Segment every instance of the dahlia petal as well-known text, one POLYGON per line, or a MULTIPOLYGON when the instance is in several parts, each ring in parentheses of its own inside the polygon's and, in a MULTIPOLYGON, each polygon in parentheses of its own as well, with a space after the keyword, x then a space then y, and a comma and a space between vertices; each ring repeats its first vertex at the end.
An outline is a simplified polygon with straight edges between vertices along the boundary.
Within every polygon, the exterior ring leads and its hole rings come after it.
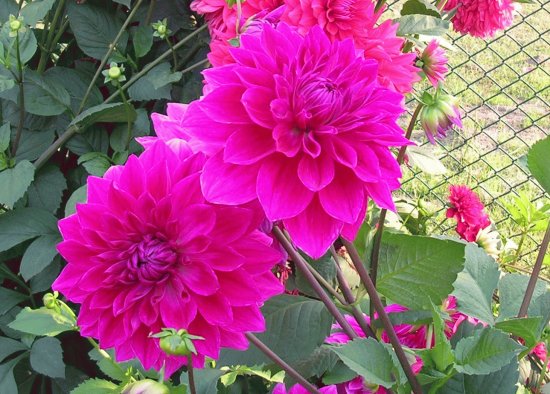
POLYGON ((255 87, 253 88, 248 88, 241 98, 241 101, 247 112, 251 120, 258 125, 269 129, 274 126, 274 121, 270 112, 265 110, 265 108, 269 108, 271 101, 276 97, 273 97, 272 90, 260 87, 255 87))
POLYGON ((254 223, 255 210, 238 207, 220 206, 216 213, 216 224, 209 234, 211 238, 222 240, 226 244, 230 244, 235 241, 242 238, 244 234, 253 231, 253 229, 259 227, 259 223, 254 223), (254 227, 249 226, 253 222, 254 227))
POLYGON ((188 327, 190 323, 196 315, 197 308, 194 304, 194 302, 183 302, 181 295, 182 291, 179 287, 172 284, 164 287, 164 292, 162 302, 161 300, 160 314, 165 327, 170 327, 178 329, 188 327))
POLYGON ((265 321, 259 309, 255 306, 244 306, 242 307, 233 307, 233 314, 234 318, 230 328, 239 331, 262 332, 266 330, 265 321))
POLYGON ((367 183, 366 188, 367 194, 373 199, 376 204, 382 208, 390 210, 395 212, 396 210, 393 200, 392 196, 391 191, 387 185, 384 181, 381 181, 376 183, 367 183))
POLYGON ((244 350, 248 349, 249 344, 244 334, 238 332, 234 332, 226 330, 220 327, 220 346, 227 347, 238 350, 244 350))
POLYGON ((180 274, 179 276, 182 282, 191 290, 196 294, 206 296, 214 294, 220 287, 219 279, 215 274, 212 269, 205 264, 195 261, 186 264, 179 269, 180 274))
POLYGON ((195 298, 195 300, 202 316, 208 323, 215 325, 220 325, 228 327, 232 327, 234 318, 232 309, 229 300, 219 292, 207 297, 203 297, 199 296, 195 298))
POLYGON ((334 178, 335 169, 334 168, 334 162, 329 158, 324 156, 320 156, 316 158, 313 158, 305 154, 300 160, 298 167, 298 175, 302 183, 309 189, 314 192, 321 190, 330 183, 331 183, 334 178))
POLYGON ((237 269, 233 271, 225 273, 224 275, 219 277, 220 290, 227 298, 230 302, 232 306, 242 306, 255 305, 263 299, 258 289, 254 287, 254 281, 252 276, 242 269, 237 269), (248 285, 242 285, 244 284, 250 284, 248 285))
POLYGON ((368 199, 365 197, 362 208, 355 222, 351 224, 345 223, 342 229, 341 234, 346 240, 353 241, 356 237, 358 232, 365 219, 366 211, 367 211, 368 199))
POLYGON ((221 85, 206 96, 200 101, 201 108, 207 116, 209 118, 216 122, 231 124, 250 124, 250 117, 243 108, 239 106, 227 101, 225 97, 242 97, 245 91, 240 85, 221 85))
POLYGON ((215 326, 208 324, 199 314, 188 328, 189 334, 202 336, 205 340, 198 340, 193 342, 199 354, 207 356, 216 360, 219 356, 220 338, 219 329, 215 326))
POLYGON ((201 178, 201 185, 204 196, 209 202, 220 204, 235 205, 246 203, 256 198, 256 186, 257 170, 255 165, 247 166, 237 165, 224 162, 222 154, 217 154, 209 159, 206 163, 201 178))
POLYGON ((211 207, 205 204, 194 204, 186 207, 182 209, 179 223, 181 236, 177 240, 182 246, 193 241, 193 239, 208 233, 213 229, 216 223, 216 213, 211 208, 211 207))
POLYGON ((76 238, 80 231, 80 225, 78 217, 76 214, 73 214, 61 220, 58 223, 58 227, 63 238, 67 240, 68 239, 76 238))
POLYGON ((228 163, 245 165, 255 163, 274 152, 275 150, 275 143, 268 129, 257 127, 247 127, 233 133, 228 139, 224 152, 224 162, 228 163))
POLYGON ((258 173, 257 185, 256 187, 258 198, 265 211, 268 218, 273 221, 292 217, 303 211, 311 201, 313 193, 308 189, 296 178, 297 168, 297 160, 283 159, 277 156, 263 162, 258 173))
POLYGON ((333 217, 346 223, 355 223, 364 204, 365 196, 364 190, 360 181, 348 170, 338 165, 333 181, 326 187, 319 192, 319 199, 324 210, 333 217))
POLYGON ((319 258, 326 252, 332 243, 336 240, 343 225, 343 222, 332 217, 327 214, 319 201, 319 197, 315 196, 307 208, 300 214, 292 218, 283 221, 285 227, 288 231, 294 243, 301 249, 313 258, 319 258))

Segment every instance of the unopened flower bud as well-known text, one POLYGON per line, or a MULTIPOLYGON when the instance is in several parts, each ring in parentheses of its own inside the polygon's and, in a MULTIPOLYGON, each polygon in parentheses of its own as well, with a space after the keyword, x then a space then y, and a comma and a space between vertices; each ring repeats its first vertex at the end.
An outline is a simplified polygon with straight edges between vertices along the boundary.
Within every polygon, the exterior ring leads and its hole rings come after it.
POLYGON ((15 19, 15 20, 10 21, 9 26, 11 30, 16 31, 20 29, 22 24, 19 20, 15 19))
POLYGON ((171 34, 171 32, 168 28, 167 24, 167 20, 166 18, 161 21, 158 21, 152 24, 152 26, 154 30, 153 36, 158 37, 164 39, 169 35, 171 34))
POLYGON ((169 388, 161 383, 149 379, 145 379, 132 383, 123 389, 121 393, 124 394, 169 394, 170 392, 169 388))
POLYGON ((119 67, 116 66, 111 68, 108 71, 108 75, 111 79, 115 80, 119 78, 122 74, 122 73, 119 67))
POLYGON ((10 30, 9 32, 9 36, 13 38, 14 37, 15 37, 20 33, 24 33, 26 30, 25 26, 23 22, 23 17, 16 17, 13 15, 9 15, 8 25, 10 30))
POLYGON ((48 293, 43 296, 43 303, 46 308, 51 309, 56 309, 57 305, 58 306, 57 302, 57 298, 54 294, 50 293, 48 293))
POLYGON ((442 138, 446 136, 446 132, 454 126, 462 127, 462 123, 460 118, 460 114, 455 102, 456 100, 453 96, 443 93, 439 88, 433 97, 426 91, 422 97, 423 106, 420 113, 420 120, 422 127, 431 143, 435 143, 435 138, 442 138))
POLYGON ((105 83, 112 81, 117 82, 122 82, 126 80, 124 73, 125 69, 123 65, 121 63, 120 67, 117 63, 113 62, 112 61, 108 70, 104 70, 102 73, 105 77, 105 83))
POLYGON ((193 343, 193 340, 202 340, 205 338, 189 334, 185 329, 176 330, 172 328, 163 328, 161 332, 150 336, 152 337, 160 339, 159 344, 160 347, 166 354, 171 355, 186 356, 192 353, 196 355, 196 349, 193 343))

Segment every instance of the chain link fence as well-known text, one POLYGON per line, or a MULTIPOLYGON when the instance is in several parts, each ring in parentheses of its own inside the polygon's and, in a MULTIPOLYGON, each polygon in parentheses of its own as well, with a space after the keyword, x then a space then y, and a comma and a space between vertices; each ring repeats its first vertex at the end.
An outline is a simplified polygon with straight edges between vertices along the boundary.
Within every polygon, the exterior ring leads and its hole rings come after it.
MULTIPOLYGON (((409 198, 426 200, 435 214, 427 223, 429 228, 438 232, 453 233, 454 222, 445 219, 446 202, 449 184, 467 184, 479 193, 500 234, 504 237, 518 243, 521 231, 505 207, 520 192, 526 193, 533 202, 542 202, 545 198, 543 190, 528 174, 524 155, 532 144, 550 133, 550 0, 535 0, 534 4, 523 4, 513 26, 491 39, 485 40, 464 36, 452 35, 450 40, 455 48, 449 54, 451 71, 446 84, 447 90, 458 97, 463 115, 464 128, 452 133, 437 146, 424 145, 431 154, 440 159, 447 169, 444 175, 429 175, 412 167, 404 173, 403 192, 409 198)), ((538 232, 527 235, 520 259, 522 266, 533 264, 544 233, 538 232)))

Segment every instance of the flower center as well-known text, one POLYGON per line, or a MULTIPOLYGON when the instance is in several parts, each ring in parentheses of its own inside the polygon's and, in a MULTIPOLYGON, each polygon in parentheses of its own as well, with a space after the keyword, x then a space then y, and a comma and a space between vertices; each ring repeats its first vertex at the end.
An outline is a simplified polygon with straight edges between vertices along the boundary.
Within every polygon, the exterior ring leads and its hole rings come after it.
POLYGON ((177 254, 166 241, 158 238, 152 235, 146 235, 141 242, 133 246, 130 257, 128 261, 128 266, 131 276, 142 281, 157 281, 161 280, 167 275, 170 268, 177 260, 177 254))
POLYGON ((330 21, 340 21, 340 22, 352 19, 355 11, 355 0, 337 0, 329 3, 329 8, 327 11, 327 16, 330 21))
POLYGON ((299 112, 297 122, 299 128, 306 132, 311 131, 311 129, 330 122, 331 118, 335 111, 339 106, 341 99, 341 93, 336 85, 331 79, 323 77, 317 77, 305 83, 300 91, 302 111, 299 112))

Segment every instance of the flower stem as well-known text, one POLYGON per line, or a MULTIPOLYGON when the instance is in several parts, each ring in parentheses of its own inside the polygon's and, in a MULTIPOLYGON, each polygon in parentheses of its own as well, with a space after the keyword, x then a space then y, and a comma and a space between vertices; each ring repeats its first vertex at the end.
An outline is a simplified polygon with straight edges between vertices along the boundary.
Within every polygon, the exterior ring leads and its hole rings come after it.
MULTIPOLYGON (((375 287, 376 287, 377 276, 380 248, 387 211, 387 209, 382 209, 378 221, 377 228, 373 243, 373 248, 371 253, 370 276, 375 287)), ((406 131, 405 138, 410 140, 416 122, 423 105, 422 103, 418 103, 416 108, 412 116, 406 131)), ((399 165, 403 164, 406 151, 407 145, 403 145, 400 149, 397 156, 397 161, 399 165)), ((371 304, 370 316, 372 321, 374 312, 371 304)))
POLYGON ((297 267, 297 268, 301 270, 305 278, 324 304, 328 311, 332 314, 343 330, 351 339, 357 338, 357 335, 353 329, 320 285, 307 267, 307 264, 302 257, 278 227, 274 226, 272 231, 275 236, 288 253, 297 267))
POLYGON ((54 32, 58 21, 64 9, 65 0, 60 0, 55 11, 53 18, 49 27, 47 38, 45 43, 44 48, 41 52, 39 62, 37 69, 38 73, 41 74, 44 72, 50 52, 52 44, 56 42, 54 39, 55 37, 54 32))
POLYGON ((25 119, 25 105, 24 86, 23 65, 21 61, 20 52, 20 35, 17 31, 16 42, 15 40, 17 63, 18 75, 17 82, 19 86, 18 108, 19 110, 19 120, 15 138, 12 146, 11 155, 14 159, 15 158, 21 137, 25 119))
POLYGON ((193 355, 189 354, 187 360, 188 379, 190 392, 192 394, 196 394, 195 380, 194 377, 194 369, 192 363, 192 356, 193 355))
POLYGON ((528 308, 532 298, 536 284, 542 265, 548 246, 550 242, 550 222, 549 222, 537 256, 537 258, 530 277, 528 284, 518 315, 518 317, 527 317, 528 308))
POLYGON ((370 326, 361 310, 355 305, 355 298, 343 274, 338 261, 338 257, 334 248, 334 246, 331 246, 330 250, 334 260, 337 273, 337 280, 339 284, 339 287, 343 294, 346 302, 352 307, 352 313, 354 317, 363 331, 366 337, 371 337, 376 338, 375 334, 370 326))
POLYGON ((513 263, 517 263, 519 261, 520 255, 525 239, 526 239, 527 231, 528 230, 524 229, 520 237, 514 258, 513 263))
POLYGON ((278 365, 290 376, 311 393, 320 394, 319 390, 309 382, 293 368, 283 360, 254 335, 251 333, 246 333, 245 335, 249 341, 255 345, 259 350, 278 365))
POLYGON ((386 312, 374 285, 365 268, 354 245, 350 242, 342 238, 341 239, 347 250, 356 269, 369 295, 371 304, 377 312, 385 330, 389 338, 391 344, 411 386, 413 393, 418 394, 422 394, 422 389, 408 361, 404 351, 386 312))
POLYGON ((168 37, 166 37, 166 41, 172 53, 173 61, 174 65, 173 66, 173 70, 176 70, 178 66, 178 63, 176 51, 175 51, 173 46, 168 37))
POLYGON ((319 283, 330 293, 342 304, 346 304, 346 300, 332 287, 330 283, 327 282, 323 276, 312 267, 312 265, 307 262, 306 261, 306 265, 309 270, 319 283))

